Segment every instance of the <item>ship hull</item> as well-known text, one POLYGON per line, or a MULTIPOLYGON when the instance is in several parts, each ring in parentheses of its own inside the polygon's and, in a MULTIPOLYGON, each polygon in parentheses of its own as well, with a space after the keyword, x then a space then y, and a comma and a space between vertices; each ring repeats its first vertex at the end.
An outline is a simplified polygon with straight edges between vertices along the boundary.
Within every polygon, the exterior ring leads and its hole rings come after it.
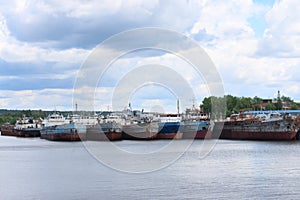
POLYGON ((292 120, 281 120, 265 122, 257 121, 234 121, 220 122, 216 122, 214 129, 217 133, 221 133, 218 138, 214 133, 213 138, 227 139, 238 140, 270 140, 279 141, 292 140, 296 139, 297 134, 297 130, 292 120))
POLYGON ((126 130, 122 132, 122 139, 127 140, 152 140, 157 139, 157 132, 153 132, 145 131, 135 132, 131 130, 126 130))
POLYGON ((40 137, 40 129, 36 128, 30 128, 16 129, 14 125, 3 125, 1 128, 1 135, 3 136, 7 136, 24 137, 40 137))
POLYGON ((164 122, 159 123, 159 131, 157 135, 157 139, 181 139, 183 134, 179 130, 180 126, 180 122, 164 122))
POLYGON ((18 132, 14 127, 14 125, 2 125, 1 128, 1 135, 4 136, 18 136, 18 132))
POLYGON ((273 132, 269 132, 243 131, 238 131, 224 130, 221 132, 220 139, 245 140, 272 140, 276 141, 293 140, 296 138, 297 132, 295 131, 289 131, 273 132))
POLYGON ((80 141, 85 139, 85 134, 80 134, 68 133, 70 134, 66 133, 58 133, 54 134, 41 134, 40 138, 43 139, 54 141, 80 141))
POLYGON ((211 131, 209 131, 209 121, 184 121, 181 126, 180 128, 183 133, 183 139, 200 139, 211 138, 211 131))
POLYGON ((176 133, 160 133, 157 135, 157 139, 182 139, 183 133, 178 132, 176 133))
POLYGON ((40 138, 43 139, 45 139, 53 141, 76 141, 85 140, 86 138, 86 126, 82 125, 77 125, 73 123, 69 123, 71 124, 66 124, 54 126, 45 127, 41 130, 41 134, 40 138))
POLYGON ((198 130, 200 131, 195 132, 197 131, 184 132, 183 135, 182 139, 210 139, 212 134, 212 132, 208 130, 198 130))
POLYGON ((122 139, 129 140, 152 140, 157 139, 157 135, 159 128, 157 123, 140 123, 142 124, 137 124, 123 125, 122 128, 122 139))
POLYGON ((112 141, 121 140, 122 138, 122 133, 120 128, 114 127, 116 126, 110 123, 111 124, 105 125, 96 125, 87 127, 86 139, 88 140, 95 141, 112 141))
POLYGON ((1 130, 1 135, 4 136, 18 136, 18 132, 16 131, 3 130, 2 132, 1 130))
POLYGON ((21 137, 40 137, 41 133, 40 135, 40 129, 30 128, 26 129, 18 130, 18 135, 16 136, 21 137))

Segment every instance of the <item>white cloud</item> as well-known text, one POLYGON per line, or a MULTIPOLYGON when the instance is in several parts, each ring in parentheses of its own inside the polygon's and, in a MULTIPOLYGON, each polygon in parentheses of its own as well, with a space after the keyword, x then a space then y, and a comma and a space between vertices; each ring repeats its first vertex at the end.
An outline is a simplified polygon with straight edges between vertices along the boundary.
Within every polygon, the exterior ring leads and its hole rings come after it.
POLYGON ((280 57, 287 57, 285 58, 294 57, 300 57, 300 48, 298 44, 300 43, 300 39, 299 35, 300 31, 300 12, 299 14, 300 6, 298 0, 287 0, 285 1, 277 1, 274 6, 266 15, 267 28, 264 33, 264 37, 262 39, 259 44, 257 53, 259 56, 280 57))
POLYGON ((226 40, 234 38, 234 39, 246 37, 253 36, 254 34, 253 30, 248 26, 247 18, 249 18, 258 8, 254 6, 251 0, 245 1, 206 1, 202 5, 200 12, 201 14, 198 20, 194 25, 191 31, 192 34, 196 34, 203 29, 210 35, 214 36, 220 40, 226 40))
POLYGON ((269 97, 275 96, 278 89, 295 99, 299 99, 299 94, 295 85, 300 79, 294 76, 296 70, 300 65, 298 50, 299 39, 299 11, 299 4, 294 1, 283 1, 277 2, 273 8, 254 4, 250 1, 232 1, 228 2, 212 1, 207 1, 203 6, 200 18, 191 31, 192 36, 203 30, 211 36, 212 40, 199 42, 209 54, 216 65, 224 81, 226 93, 237 95, 269 97), (259 38, 254 33, 252 25, 248 23, 247 19, 258 14, 264 16, 263 12, 265 12, 267 27, 263 38, 259 38))
POLYGON ((8 62, 61 62, 78 64, 82 62, 89 52, 88 50, 80 49, 73 48, 64 50, 46 49, 41 48, 29 43, 23 42, 18 41, 3 31, 2 30, 2 35, 0 47, 0 58, 8 62))
POLYGON ((40 109, 42 108, 48 110, 54 110, 55 108, 59 110, 72 110, 72 91, 68 89, 45 89, 41 90, 23 90, 19 91, 5 90, 0 90, 0 103, 1 105, 10 107, 12 109, 40 109))
MULTIPOLYGON (((256 4, 251 0, 241 1, 223 1, 219 0, 195 2, 189 1, 175 1, 171 2, 159 1, 125 1, 118 0, 113 3, 109 1, 85 1, 81 0, 69 1, 65 0, 41 1, 16 1, 12 5, 9 0, 0 7, 0 58, 6 62, 31 63, 53 63, 52 68, 56 70, 58 74, 53 74, 53 69, 45 74, 37 73, 31 77, 58 80, 76 78, 76 73, 80 65, 88 55, 90 48, 111 35, 127 29, 148 26, 167 28, 184 33, 196 39, 211 57, 219 71, 224 82, 226 92, 235 95, 271 97, 275 96, 278 89, 284 94, 295 99, 300 99, 299 90, 299 83, 300 63, 299 59, 300 53, 300 23, 299 4, 296 0, 277 1, 273 7, 256 4), (249 23, 248 19, 257 16, 265 18, 266 29, 261 39, 255 32, 255 24, 249 23)), ((180 74, 193 87, 197 100, 201 101, 202 97, 210 94, 204 79, 184 62, 169 54, 149 57, 137 54, 133 57, 125 57, 119 60, 110 67, 104 80, 107 84, 97 89, 95 105, 101 109, 107 109, 111 104, 113 86, 128 73, 136 67, 147 64, 158 64, 170 66, 180 74)), ((42 108, 51 109, 55 106, 65 109, 72 109, 72 89, 47 89, 40 90, 28 90, 18 91, 6 90, 0 91, 1 105, 13 108, 42 108)), ((163 108, 173 109, 174 105, 169 106, 170 100, 160 100, 158 95, 158 99, 140 99, 136 101, 149 108, 155 104, 162 104, 163 108)), ((21 76, 11 73, 0 76, 0 81, 7 84, 21 76)), ((87 89, 80 92, 88 92, 91 90, 87 89)))

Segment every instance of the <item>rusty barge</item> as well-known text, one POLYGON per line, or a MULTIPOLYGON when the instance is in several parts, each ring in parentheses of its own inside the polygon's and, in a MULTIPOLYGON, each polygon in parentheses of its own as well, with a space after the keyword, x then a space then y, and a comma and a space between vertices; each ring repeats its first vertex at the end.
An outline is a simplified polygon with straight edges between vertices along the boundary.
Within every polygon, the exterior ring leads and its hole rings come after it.
POLYGON ((27 117, 24 116, 23 118, 16 121, 15 125, 6 124, 1 126, 1 135, 6 136, 27 137, 40 137, 40 133, 41 127, 38 121, 34 120, 33 118, 27 117))
MULTIPOLYGON (((219 122, 215 122, 214 127, 214 132, 221 132, 219 139, 244 140, 275 140, 279 141, 292 140, 299 139, 299 127, 297 124, 297 120, 287 115, 281 116, 276 113, 272 113, 268 115, 264 115, 248 116, 244 114, 236 115, 232 116, 230 120, 226 121, 219 122)), ((217 138, 219 136, 213 135, 213 138, 217 138)))

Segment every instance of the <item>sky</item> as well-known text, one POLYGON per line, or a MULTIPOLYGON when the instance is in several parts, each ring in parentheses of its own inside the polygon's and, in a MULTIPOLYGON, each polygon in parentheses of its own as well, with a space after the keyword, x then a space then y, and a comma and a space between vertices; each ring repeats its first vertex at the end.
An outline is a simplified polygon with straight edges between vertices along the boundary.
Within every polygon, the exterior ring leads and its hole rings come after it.
MULTIPOLYGON (((138 28, 153 27, 170 30, 180 33, 194 41, 206 52, 214 64, 222 80, 225 93, 237 96, 243 96, 269 98, 275 98, 278 90, 284 95, 300 101, 300 4, 295 0, 234 0, 230 1, 216 0, 206 0, 200 1, 186 0, 170 1, 166 0, 140 1, 132 0, 126 1, 116 0, 112 1, 104 0, 99 1, 89 0, 15 0, 10 1, 0 0, 0 108, 7 109, 19 109, 72 110, 74 106, 74 87, 80 70, 95 48, 104 41, 118 33, 138 28)), ((112 100, 118 84, 131 72, 138 73, 137 68, 146 64, 158 64, 168 66, 177 72, 190 86, 193 90, 194 96, 186 97, 190 106, 194 102, 198 105, 203 98, 211 94, 206 84, 205 74, 199 76, 188 64, 172 54, 163 51, 144 49, 120 57, 111 64, 100 81, 95 91, 94 110, 121 109, 113 104, 112 100)), ((170 112, 176 111, 176 93, 168 86, 157 84, 144 84, 128 92, 129 98, 127 102, 132 102, 132 106, 139 109, 143 108, 150 111, 159 110, 170 112)), ((174 83, 174 87, 184 90, 183 85, 174 83)), ((79 103, 78 109, 85 107, 79 103)), ((144 77, 134 74, 140 78, 144 77)))

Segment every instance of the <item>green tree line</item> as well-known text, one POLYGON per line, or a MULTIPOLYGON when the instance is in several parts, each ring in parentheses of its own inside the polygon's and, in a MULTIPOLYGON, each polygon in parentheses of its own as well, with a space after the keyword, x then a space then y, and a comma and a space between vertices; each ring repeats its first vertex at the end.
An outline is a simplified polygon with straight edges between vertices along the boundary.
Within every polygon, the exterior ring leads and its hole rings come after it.
MULTIPOLYGON (((24 116, 27 117, 31 117, 36 120, 41 118, 43 119, 47 117, 49 115, 57 111, 44 111, 40 109, 41 110, 29 110, 31 109, 25 110, 12 110, 0 109, 0 125, 2 125, 6 123, 13 124, 15 124, 17 120, 23 118, 24 116)), ((62 114, 65 116, 71 115, 74 113, 71 111, 58 111, 56 112, 62 114)), ((79 111, 81 112, 77 114, 86 115, 88 116, 94 114, 94 112, 88 111, 79 111)))
MULTIPOLYGON (((252 98, 250 97, 238 97, 230 95, 226 95, 223 97, 217 97, 213 96, 207 97, 204 98, 200 107, 204 112, 209 113, 216 113, 220 118, 219 113, 223 113, 225 112, 226 117, 228 117, 232 114, 247 110, 260 110, 262 109, 260 105, 263 103, 263 99, 259 97, 256 96, 252 98), (223 110, 226 109, 226 111, 223 110), (225 109, 224 107, 225 104, 225 109)), ((281 96, 280 98, 275 98, 271 101, 267 102, 264 108, 266 110, 279 110, 283 109, 283 104, 284 104, 288 105, 291 110, 297 110, 299 106, 298 104, 293 101, 290 97, 281 96)))
POLYGON ((11 124, 15 124, 17 120, 23 117, 24 116, 28 117, 32 117, 35 119, 43 118, 47 116, 47 111, 37 110, 32 110, 28 109, 30 110, 1 110, 0 119, 0 124, 10 123, 11 124))
MULTIPOLYGON (((40 109, 41 110, 29 110, 31 109, 25 110, 7 110, 4 109, 0 110, 0 125, 2 125, 6 123, 13 124, 15 124, 17 120, 23 118, 24 116, 27 117, 31 117, 35 119, 46 118, 48 115, 53 113, 55 111, 44 111, 40 109)), ((60 113, 64 115, 65 116, 72 114, 72 111, 61 111, 57 112, 60 113)))

